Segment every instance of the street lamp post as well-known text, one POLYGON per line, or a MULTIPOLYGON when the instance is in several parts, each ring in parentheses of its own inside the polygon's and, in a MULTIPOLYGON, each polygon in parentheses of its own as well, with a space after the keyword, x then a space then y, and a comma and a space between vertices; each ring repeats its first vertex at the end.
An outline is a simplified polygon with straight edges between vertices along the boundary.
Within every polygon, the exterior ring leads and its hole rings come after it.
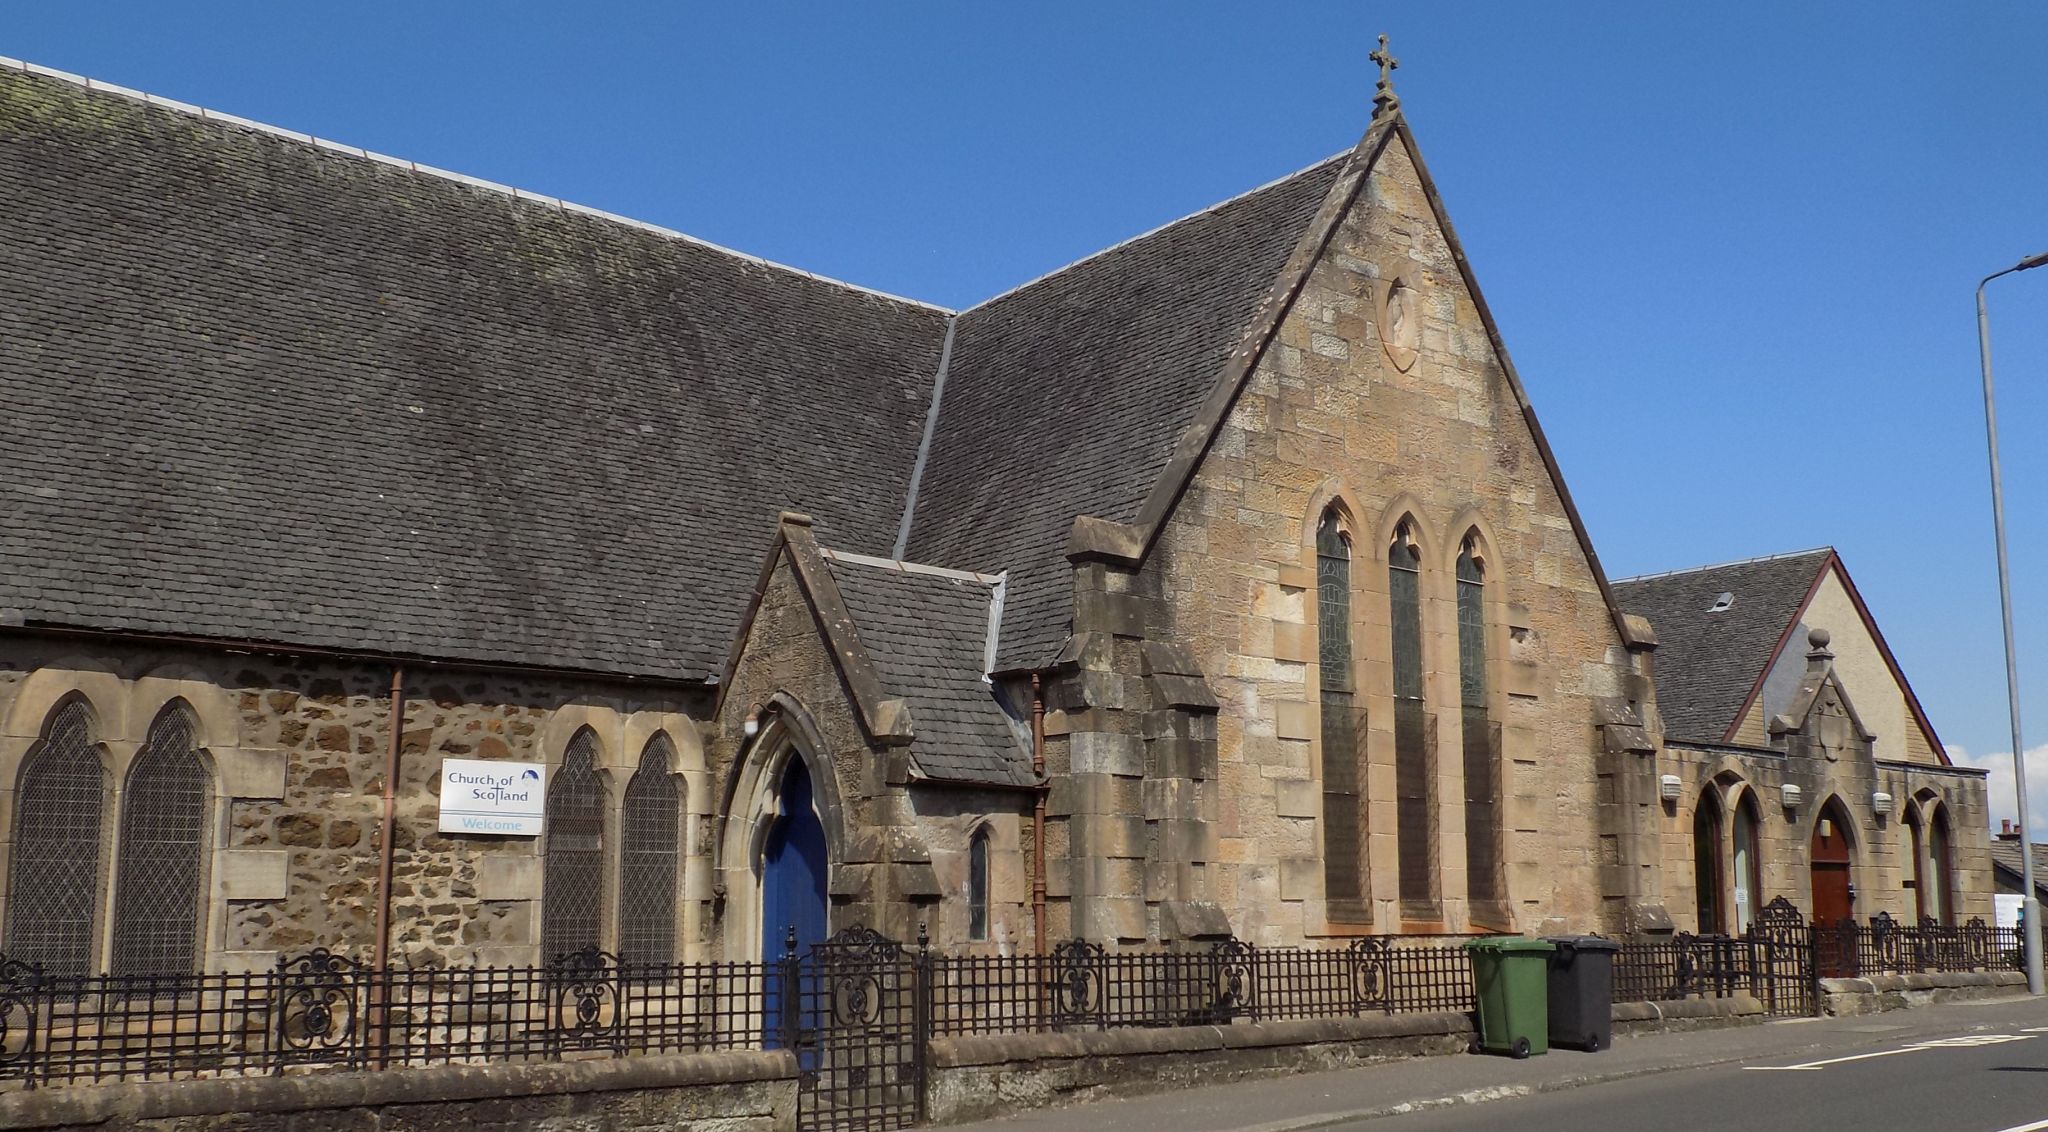
POLYGON ((2042 906, 2036 893, 2033 844, 2028 825, 2027 782, 2023 743, 2009 572, 1988 329, 1988 316, 1984 293, 1987 283, 2004 275, 2048 265, 2048 253, 2040 253, 1982 279, 1975 291, 1994 525, 2005 656, 2024 891, 2023 921, 2029 993, 2040 996, 2044 990, 2041 916, 2042 906))

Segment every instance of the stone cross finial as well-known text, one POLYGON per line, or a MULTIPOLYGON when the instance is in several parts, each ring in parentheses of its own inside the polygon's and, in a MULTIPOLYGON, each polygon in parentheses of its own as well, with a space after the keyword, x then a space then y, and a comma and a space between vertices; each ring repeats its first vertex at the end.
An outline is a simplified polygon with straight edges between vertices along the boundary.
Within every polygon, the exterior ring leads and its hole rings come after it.
POLYGON ((1388 49, 1388 36, 1382 33, 1378 38, 1378 48, 1369 54, 1369 60, 1379 65, 1379 74, 1374 101, 1375 108, 1374 117, 1378 117, 1399 107, 1399 100, 1393 89, 1392 72, 1398 68, 1400 62, 1388 49))

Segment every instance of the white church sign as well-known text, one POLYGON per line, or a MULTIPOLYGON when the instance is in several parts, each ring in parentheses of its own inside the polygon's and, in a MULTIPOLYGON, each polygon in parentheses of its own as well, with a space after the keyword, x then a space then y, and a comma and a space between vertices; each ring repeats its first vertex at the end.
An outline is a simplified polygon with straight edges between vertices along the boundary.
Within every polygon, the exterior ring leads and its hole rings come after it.
POLYGON ((439 830, 444 833, 538 836, 543 830, 545 797, 543 764, 455 759, 443 759, 441 779, 439 830))

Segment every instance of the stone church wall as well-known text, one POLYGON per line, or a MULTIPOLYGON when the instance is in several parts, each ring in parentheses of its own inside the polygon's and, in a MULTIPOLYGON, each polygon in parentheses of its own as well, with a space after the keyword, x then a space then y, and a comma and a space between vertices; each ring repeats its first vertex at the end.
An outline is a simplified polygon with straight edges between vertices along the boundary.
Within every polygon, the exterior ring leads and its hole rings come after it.
POLYGON ((1904 883, 1913 878, 1911 837, 1906 820, 1908 805, 1929 816, 1937 805, 1944 809, 1953 838, 1952 856, 1956 922, 1978 917, 1992 923, 1994 883, 1989 858, 1988 812, 1984 777, 1974 772, 1912 763, 1847 759, 1834 762, 1793 754, 1672 744, 1659 754, 1660 771, 1680 777, 1680 798, 1662 803, 1659 817, 1666 905, 1678 930, 1700 932, 1694 851, 1694 821, 1703 794, 1712 790, 1723 816, 1721 831, 1723 903, 1731 909, 1733 815, 1745 796, 1752 798, 1758 819, 1760 892, 1752 898, 1752 911, 1780 895, 1812 915, 1811 840, 1828 799, 1839 799, 1850 818, 1851 878, 1856 890, 1854 914, 1861 921, 1883 912, 1906 924, 1918 921, 1913 891, 1904 883), (1891 795, 1891 813, 1881 816, 1874 810, 1873 794, 1891 795), (1785 785, 1800 787, 1800 805, 1786 808, 1782 792, 1785 785))
POLYGON ((1649 689, 1623 646, 1582 549, 1403 145, 1391 143, 1232 410, 1142 570, 1082 561, 1076 572, 1076 644, 1051 729, 1065 736, 1052 746, 1060 827, 1050 840, 1071 862, 1062 883, 1085 935, 1178 938, 1210 925, 1172 923, 1176 907, 1228 909, 1229 929, 1263 944, 1331 934, 1322 891, 1314 533, 1324 507, 1338 506, 1353 537, 1353 646, 1368 729, 1368 832, 1374 932, 1620 928, 1627 895, 1654 891, 1655 842, 1647 836, 1647 759, 1602 754, 1594 701, 1647 701, 1649 689), (1413 514, 1422 550, 1427 701, 1439 724, 1435 758, 1437 916, 1406 917, 1396 901, 1392 711, 1385 547, 1401 515, 1413 514), (1486 552, 1490 713, 1500 725, 1508 908, 1477 917, 1466 907, 1454 564, 1463 535, 1476 528, 1486 552), (1402 342, 1383 347, 1380 301, 1395 278, 1419 292, 1402 369, 1402 342), (1219 702, 1211 715, 1175 702, 1176 660, 1158 647, 1176 650, 1219 702))
MULTIPOLYGON (((202 950, 209 970, 270 966, 280 954, 322 946, 368 960, 373 946, 384 767, 390 732, 390 666, 339 660, 10 635, 0 639, 0 871, 4 871, 17 773, 56 702, 80 694, 92 705, 116 788, 158 709, 175 697, 190 703, 200 721, 200 742, 215 773, 202 950)), ((589 725, 600 740, 600 775, 611 798, 606 840, 614 841, 619 799, 650 735, 665 730, 679 752, 687 838, 700 839, 707 791, 694 712, 704 712, 698 693, 565 677, 417 668, 406 672, 392 891, 391 952, 394 963, 536 963, 542 876, 539 839, 444 836, 437 831, 439 769, 443 757, 559 763, 571 735, 589 725)), ((701 919, 691 905, 707 897, 700 868, 687 868, 679 898, 680 939, 688 940, 701 919)), ((110 897, 102 863, 100 951, 104 955, 110 897)), ((616 869, 612 867, 605 907, 616 909, 616 869)), ((615 945, 615 916, 608 912, 603 945, 615 945)), ((104 822, 109 860, 115 823, 111 807, 104 822)))

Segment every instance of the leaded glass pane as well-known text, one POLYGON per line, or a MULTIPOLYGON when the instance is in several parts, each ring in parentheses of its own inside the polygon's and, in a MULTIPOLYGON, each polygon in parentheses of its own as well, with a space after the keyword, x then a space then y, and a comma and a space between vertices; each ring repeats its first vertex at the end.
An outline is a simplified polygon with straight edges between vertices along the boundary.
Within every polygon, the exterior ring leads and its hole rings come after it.
POLYGON ((1350 551, 1335 512, 1328 512, 1323 518, 1317 534, 1317 593, 1320 687, 1327 691, 1348 692, 1353 691, 1351 632, 1349 607, 1350 591, 1350 551))
POLYGON ((1501 834, 1499 820, 1499 726, 1489 718, 1488 699, 1483 569, 1469 540, 1462 549, 1457 563, 1457 593, 1463 777, 1465 788, 1466 868, 1468 897, 1475 906, 1496 903, 1500 900, 1501 834))
POLYGON ((209 780, 197 750, 194 716, 186 705, 176 702, 160 713, 149 729, 145 744, 130 772, 122 795, 113 920, 113 971, 117 974, 154 975, 190 974, 198 969, 197 940, 209 780))
POLYGON ((1484 706, 1487 700, 1485 618, 1483 578, 1469 546, 1459 556, 1457 588, 1461 703, 1466 706, 1484 706))
POLYGON ((1501 865, 1500 794, 1498 774, 1499 725, 1488 719, 1485 707, 1464 707, 1462 720, 1466 834, 1466 864, 1468 896, 1474 904, 1494 902, 1501 898, 1499 879, 1501 865))
POLYGON ((1435 914, 1434 760, 1435 720, 1424 710, 1425 687, 1421 640, 1419 553, 1403 524, 1389 549, 1389 587, 1395 727, 1396 840, 1398 851, 1399 892, 1406 914, 1423 916, 1435 914))
POLYGON ((680 845, 681 795, 673 772, 673 746, 666 735, 658 735, 647 744, 639 767, 628 783, 623 806, 621 842, 622 867, 619 953, 626 962, 668 964, 676 960, 676 893, 680 845))
POLYGON ((1361 924, 1369 919, 1369 892, 1363 799, 1362 736, 1365 730, 1350 693, 1325 691, 1321 698, 1321 723, 1324 881, 1330 919, 1361 924))
POLYGON ((596 741, 591 731, 583 730, 573 738, 548 790, 542 926, 542 954, 544 961, 601 942, 603 871, 603 792, 595 769, 596 741))
POLYGON ((975 940, 986 940, 988 933, 989 907, 989 848, 987 830, 983 829, 977 831, 971 839, 969 850, 968 888, 969 938, 975 940))
POLYGON ((1427 915, 1434 905, 1435 842, 1433 835, 1434 800, 1431 792, 1430 751, 1434 743, 1435 723, 1420 700, 1396 699, 1395 708, 1397 846, 1399 854, 1400 897, 1410 914, 1427 915))
POLYGON ((57 974, 89 974, 93 967, 93 920, 98 890, 106 775, 93 740, 90 709, 74 700, 59 708, 46 731, 46 739, 26 759, 17 781, 4 952, 9 958, 40 965, 57 974))

